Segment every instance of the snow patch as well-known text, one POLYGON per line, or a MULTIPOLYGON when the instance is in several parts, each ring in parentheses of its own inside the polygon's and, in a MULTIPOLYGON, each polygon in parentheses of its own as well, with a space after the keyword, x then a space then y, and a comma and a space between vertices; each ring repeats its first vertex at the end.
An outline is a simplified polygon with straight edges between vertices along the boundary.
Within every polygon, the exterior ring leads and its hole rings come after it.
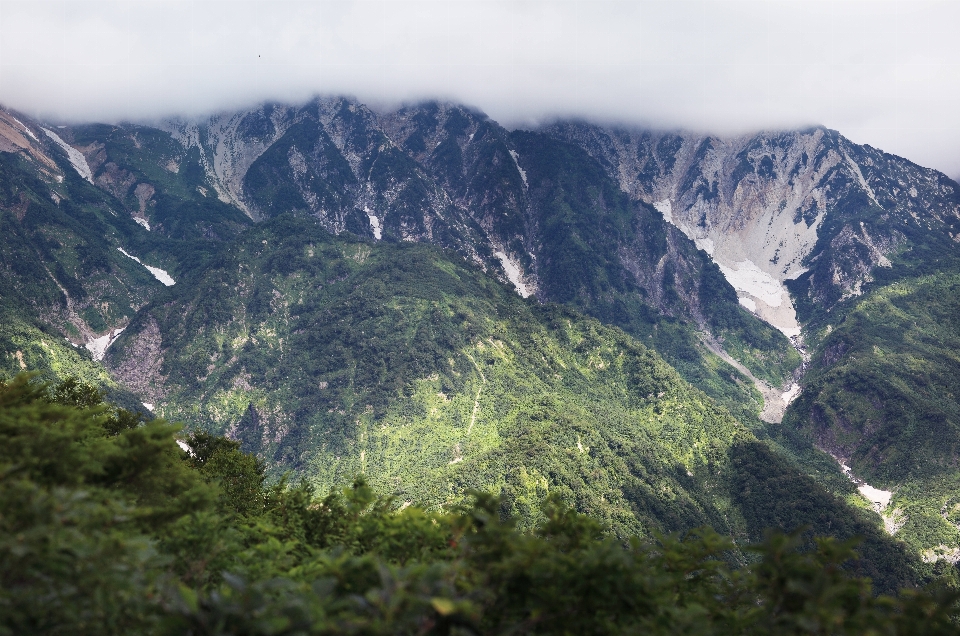
POLYGON ((144 227, 147 231, 151 230, 149 223, 146 219, 135 217, 134 216, 134 221, 144 227))
MULTIPOLYGON (((681 220, 674 217, 671 200, 663 199, 652 204, 663 216, 665 221, 672 224, 694 242, 697 248, 705 251, 720 268, 726 279, 736 290, 740 304, 777 329, 789 338, 798 337, 801 332, 790 297, 784 286, 775 277, 763 270, 750 259, 739 261, 728 259, 730 255, 729 245, 724 247, 722 237, 719 250, 723 255, 717 253, 718 247, 713 238, 697 236, 697 232, 681 220)), ((807 270, 801 269, 793 271, 792 276, 799 276, 807 270)), ((737 250, 742 258, 743 251, 737 250)))
POLYGON ((508 151, 512 157, 522 179, 525 188, 528 187, 527 177, 526 173, 519 165, 518 158, 519 156, 517 152, 513 150, 508 151))
POLYGON ((782 398, 785 404, 788 405, 799 395, 801 391, 801 387, 797 384, 792 384, 787 391, 782 394, 782 398))
POLYGON ((782 300, 782 295, 785 290, 780 282, 767 273, 763 271, 749 259, 734 264, 733 268, 718 264, 722 272, 728 281, 738 292, 742 292, 762 301, 771 307, 780 307, 782 300))
POLYGON ((51 139, 67 152, 70 163, 80 176, 92 184, 93 182, 92 172, 83 154, 68 144, 54 132, 45 128, 41 128, 51 139))
POLYGON ((699 238, 694 241, 698 249, 705 251, 708 255, 713 256, 715 249, 715 245, 713 240, 708 238, 699 238))
POLYGON ((678 228, 682 233, 695 243, 696 247, 705 251, 713 258, 716 246, 713 240, 709 238, 696 236, 696 232, 680 220, 673 217, 672 204, 669 199, 664 199, 653 204, 655 208, 664 216, 664 220, 678 228))
POLYGON ((172 286, 175 284, 175 280, 163 269, 150 266, 145 264, 138 258, 128 253, 122 248, 116 248, 124 255, 142 265, 159 281, 166 286, 172 286))
POLYGON ((177 445, 185 452, 191 456, 195 456, 195 454, 191 447, 182 440, 176 440, 177 445))
POLYGON ((666 199, 652 203, 654 208, 662 214, 666 222, 674 224, 672 212, 672 205, 670 199, 666 199))
POLYGON ((39 140, 29 128, 16 118, 11 116, 12 119, 24 129, 24 130, 34 141, 39 142, 39 140))
POLYGON ((494 255, 500 260, 506 274, 511 283, 513 283, 519 294, 524 298, 529 297, 531 293, 522 281, 521 275, 521 271, 518 265, 514 262, 502 251, 497 251, 494 255))
POLYGON ((892 492, 878 489, 873 487, 852 475, 851 468, 838 459, 838 461, 844 473, 852 482, 858 486, 858 490, 862 496, 872 503, 876 512, 881 513, 887 508, 892 497, 892 492))
POLYGON ((786 336, 790 339, 796 338, 801 335, 802 331, 800 327, 790 327, 780 326, 773 324, 774 327, 782 332, 786 336))
POLYGON ((106 351, 115 341, 123 331, 122 327, 111 331, 101 337, 93 339, 86 343, 85 346, 91 353, 94 360, 101 361, 104 356, 106 351))
POLYGON ((370 211, 368 207, 364 207, 364 212, 367 213, 369 222, 376 240, 381 240, 382 234, 382 226, 380 220, 370 211))
POLYGON ((148 411, 153 412, 155 407, 152 403, 144 403, 146 402, 142 403, 144 407, 148 409, 148 411))
POLYGON ((884 491, 865 484, 858 486, 859 492, 869 501, 873 504, 875 509, 878 513, 883 511, 888 506, 892 496, 892 491, 884 491))

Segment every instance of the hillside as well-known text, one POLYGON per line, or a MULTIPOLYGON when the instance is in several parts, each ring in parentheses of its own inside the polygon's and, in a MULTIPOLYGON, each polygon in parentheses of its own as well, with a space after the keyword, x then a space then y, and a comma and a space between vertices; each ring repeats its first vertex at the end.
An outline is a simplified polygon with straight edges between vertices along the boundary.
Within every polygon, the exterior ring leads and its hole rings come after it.
MULTIPOLYGON (((949 504, 949 477, 938 491, 920 467, 890 477, 887 457, 907 445, 945 439, 925 414, 882 453, 861 450, 859 433, 831 441, 852 420, 868 440, 876 417, 831 388, 849 380, 829 373, 826 325, 842 333, 843 318, 880 289, 954 266, 956 187, 945 177, 821 129, 731 139, 613 129, 568 122, 533 131, 508 131, 474 109, 430 102, 378 113, 349 98, 319 98, 298 106, 270 105, 189 122, 48 127, 4 111, 0 221, 11 238, 2 244, 3 374, 36 367, 52 378, 76 375, 110 390, 130 408, 152 409, 197 428, 229 434, 266 461, 273 479, 289 470, 326 488, 363 473, 403 501, 449 507, 475 486, 504 492, 504 509, 533 524, 544 492, 560 491, 622 536, 709 524, 737 538, 759 537, 764 527, 812 523, 818 532, 868 535, 876 564, 893 544, 879 533, 883 523, 823 449, 852 464, 853 475, 879 488, 929 488, 924 510, 949 504), (825 424, 811 416, 810 404, 826 401, 838 415, 825 424), (802 381, 799 355, 786 336, 812 356, 802 381), (802 385, 803 391, 779 427, 775 422, 802 385)), ((909 304, 904 319, 939 325, 903 342, 903 354, 951 368, 933 354, 952 318, 909 304)), ((956 542, 948 527, 924 511, 899 535, 919 551, 956 542)), ((925 394, 907 381, 897 390, 918 402, 918 412, 953 412, 951 391, 925 394)), ((858 354, 838 368, 883 387, 858 354)), ((904 418, 884 414, 887 430, 897 431, 904 418)))
POLYGON ((539 505, 548 493, 557 493, 622 536, 677 530, 708 524, 745 541, 760 537, 765 527, 812 524, 815 531, 866 535, 867 570, 886 586, 909 579, 909 559, 877 529, 870 514, 854 511, 782 460, 712 400, 682 380, 660 357, 621 331, 557 306, 532 303, 452 254, 421 245, 375 243, 330 235, 312 219, 284 216, 259 224, 225 249, 202 276, 179 287, 180 301, 159 300, 144 308, 107 353, 106 366, 128 387, 149 376, 141 391, 155 401, 157 414, 240 440, 244 449, 265 458, 269 475, 293 470, 324 490, 361 474, 400 502, 446 508, 463 500, 472 488, 502 493, 502 511, 530 524, 540 520, 539 505))
POLYGON ((955 562, 960 536, 956 515, 958 483, 957 463, 960 450, 960 384, 960 358, 960 332, 958 328, 960 275, 945 273, 904 280, 875 289, 844 308, 839 320, 820 325, 818 345, 800 397, 787 414, 783 424, 799 430, 873 486, 893 493, 884 514, 889 529, 932 559, 938 552, 955 562))
POLYGON ((266 484, 261 462, 239 451, 237 442, 199 432, 178 440, 178 427, 161 420, 142 422, 136 415, 103 403, 96 389, 72 381, 54 385, 36 384, 26 373, 9 382, 0 381, 0 466, 15 466, 0 483, 0 630, 10 633, 132 634, 239 633, 254 635, 301 634, 390 634, 416 632, 525 633, 790 633, 820 626, 851 635, 870 629, 899 634, 954 634, 957 596, 934 588, 892 596, 873 597, 870 581, 858 577, 851 543, 821 538, 815 551, 798 551, 802 538, 774 532, 750 548, 758 557, 748 565, 734 563, 739 546, 706 528, 652 540, 633 536, 628 543, 605 535, 595 519, 575 512, 557 495, 543 503, 543 522, 520 530, 497 509, 497 499, 480 493, 456 510, 439 512, 411 506, 396 509, 390 499, 376 498, 364 480, 322 496, 308 485, 266 484))
POLYGON ((650 203, 709 254, 736 288, 741 303, 790 335, 809 352, 809 360, 781 426, 767 426, 764 434, 823 484, 838 494, 849 486, 833 467, 842 463, 856 483, 881 500, 887 528, 932 559, 945 558, 955 563, 960 544, 951 516, 956 487, 956 414, 960 408, 953 379, 956 375, 957 315, 954 284, 959 267, 957 244, 960 237, 960 187, 944 175, 871 147, 854 144, 834 131, 823 128, 729 138, 601 127, 583 123, 559 122, 543 132, 586 149, 633 199, 650 203), (811 443, 830 456, 818 456, 808 450, 811 443))
POLYGON ((688 235, 717 262, 736 289, 743 304, 788 335, 797 335, 800 326, 828 311, 843 299, 859 295, 877 278, 891 279, 888 270, 897 258, 914 268, 936 267, 945 259, 955 263, 955 238, 960 232, 960 187, 947 176, 872 147, 851 142, 836 131, 823 128, 723 137, 597 126, 585 123, 560 122, 544 129, 544 133, 582 147, 599 161, 632 199, 656 205, 667 220, 688 235))
POLYGON ((291 210, 314 215, 326 229, 375 239, 425 242, 454 249, 517 288, 518 293, 544 301, 570 303, 651 343, 689 380, 748 419, 760 411, 760 400, 745 376, 712 353, 701 339, 706 332, 751 370, 777 387, 787 382, 801 360, 785 338, 741 308, 730 285, 689 239, 667 224, 651 206, 631 202, 595 160, 580 149, 538 133, 509 132, 483 114, 458 105, 427 103, 380 113, 347 98, 319 98, 299 107, 268 105, 247 111, 220 114, 200 122, 171 121, 160 124, 189 151, 200 151, 208 176, 223 200, 235 202, 255 220, 291 210))

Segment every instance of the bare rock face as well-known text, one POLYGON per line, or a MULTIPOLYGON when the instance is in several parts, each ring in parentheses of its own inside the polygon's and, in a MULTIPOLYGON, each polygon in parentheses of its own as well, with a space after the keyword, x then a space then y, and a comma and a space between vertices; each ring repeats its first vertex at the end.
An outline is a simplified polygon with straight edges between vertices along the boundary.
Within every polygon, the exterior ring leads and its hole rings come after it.
POLYGON ((219 113, 201 122, 178 120, 168 120, 161 123, 160 127, 171 134, 186 148, 196 147, 200 150, 202 163, 209 179, 221 201, 235 205, 255 220, 259 218, 258 212, 250 206, 243 193, 243 179, 247 171, 256 159, 280 137, 293 122, 293 108, 268 103, 249 111, 219 113))
MULTIPOLYGON (((936 234, 954 245, 960 238, 960 190, 950 178, 867 146, 860 146, 825 128, 724 138, 563 122, 532 132, 506 130, 480 112, 458 105, 431 102, 378 112, 351 99, 325 96, 300 105, 263 104, 253 109, 220 113, 199 121, 169 120, 160 124, 186 151, 197 152, 209 185, 221 200, 237 206, 254 220, 289 212, 309 212, 334 234, 345 231, 379 240, 423 241, 454 249, 514 286, 521 295, 561 301, 575 269, 557 261, 560 255, 589 260, 613 279, 596 286, 635 287, 661 313, 704 324, 696 283, 700 267, 675 237, 653 250, 643 237, 663 235, 662 220, 651 221, 649 206, 714 260, 744 307, 793 338, 812 314, 858 293, 900 254, 914 248, 918 234, 936 234), (595 228, 570 229, 584 213, 596 216, 595 228), (606 181, 615 183, 629 204, 605 192, 606 181), (560 207, 573 213, 560 220, 560 207), (593 174, 593 161, 604 177, 593 174)), ((128 202, 133 218, 150 230, 154 186, 136 182, 132 172, 111 162, 99 141, 74 151, 101 188, 128 202)), ((34 151, 51 144, 13 116, 0 114, 0 135, 7 146, 34 151)), ((179 165, 165 157, 165 169, 178 171, 179 165)))
POLYGON ((44 177, 59 182, 63 180, 63 175, 59 166, 50 156, 49 148, 38 136, 42 130, 39 126, 26 124, 12 113, 0 108, 0 152, 19 153, 35 165, 44 177))
POLYGON ((186 148, 199 147, 208 179, 222 200, 236 203, 254 220, 292 211, 311 213, 332 233, 347 231, 375 239, 428 242, 452 249, 493 272, 524 296, 566 301, 565 289, 590 283, 571 279, 578 274, 557 256, 584 258, 590 265, 614 272, 615 286, 643 288, 639 291, 663 313, 703 323, 696 288, 701 263, 690 261, 685 238, 670 236, 657 248, 627 226, 649 224, 650 208, 634 207, 590 156, 574 146, 534 133, 510 132, 479 112, 454 104, 424 103, 379 113, 348 98, 318 98, 298 108, 266 105, 250 111, 220 114, 201 122, 166 122, 162 125, 186 148), (574 229, 577 219, 556 219, 559 208, 596 217, 574 229), (587 253, 575 256, 564 243, 588 244, 587 253))
POLYGON ((910 235, 929 230, 951 239, 960 234, 960 197, 955 184, 943 175, 868 146, 860 146, 825 128, 727 138, 610 128, 581 124, 562 123, 547 128, 546 133, 579 145, 596 157, 632 198, 655 205, 667 221, 678 227, 714 260, 737 291, 740 303, 791 337, 800 333, 794 303, 814 304, 826 309, 844 298, 861 293, 863 284, 871 281, 876 268, 890 267, 890 257, 906 246, 910 235))
POLYGON ((167 393, 163 387, 165 379, 161 372, 163 361, 162 339, 158 323, 151 316, 142 327, 130 331, 130 335, 119 353, 108 354, 104 361, 113 376, 126 387, 141 397, 144 401, 155 404, 161 402, 167 393))

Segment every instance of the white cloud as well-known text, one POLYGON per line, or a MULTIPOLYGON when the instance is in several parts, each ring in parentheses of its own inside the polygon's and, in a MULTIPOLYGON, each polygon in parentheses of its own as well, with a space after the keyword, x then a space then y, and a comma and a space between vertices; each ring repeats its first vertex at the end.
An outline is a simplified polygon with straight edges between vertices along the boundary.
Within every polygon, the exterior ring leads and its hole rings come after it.
POLYGON ((244 105, 264 99, 302 100, 316 93, 351 93, 368 100, 395 101, 436 96, 474 104, 506 124, 536 122, 554 115, 573 115, 708 130, 728 131, 825 123, 853 138, 960 176, 960 41, 953 32, 960 21, 960 3, 950 1, 804 0, 549 1, 451 0, 302 1, 134 0, 95 3, 78 0, 0 0, 0 101, 15 108, 60 119, 115 119, 201 112, 244 105))

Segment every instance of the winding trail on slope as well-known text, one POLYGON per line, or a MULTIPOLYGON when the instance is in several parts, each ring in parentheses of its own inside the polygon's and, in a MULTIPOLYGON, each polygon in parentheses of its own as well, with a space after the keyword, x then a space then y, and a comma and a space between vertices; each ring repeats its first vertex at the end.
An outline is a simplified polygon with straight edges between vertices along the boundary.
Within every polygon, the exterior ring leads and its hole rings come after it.
POLYGON ((482 371, 479 366, 471 355, 467 352, 467 356, 475 366, 480 376, 482 381, 476 395, 470 422, 467 432, 467 436, 469 436, 475 423, 479 404, 479 400, 483 389, 486 383, 486 379, 482 371))

